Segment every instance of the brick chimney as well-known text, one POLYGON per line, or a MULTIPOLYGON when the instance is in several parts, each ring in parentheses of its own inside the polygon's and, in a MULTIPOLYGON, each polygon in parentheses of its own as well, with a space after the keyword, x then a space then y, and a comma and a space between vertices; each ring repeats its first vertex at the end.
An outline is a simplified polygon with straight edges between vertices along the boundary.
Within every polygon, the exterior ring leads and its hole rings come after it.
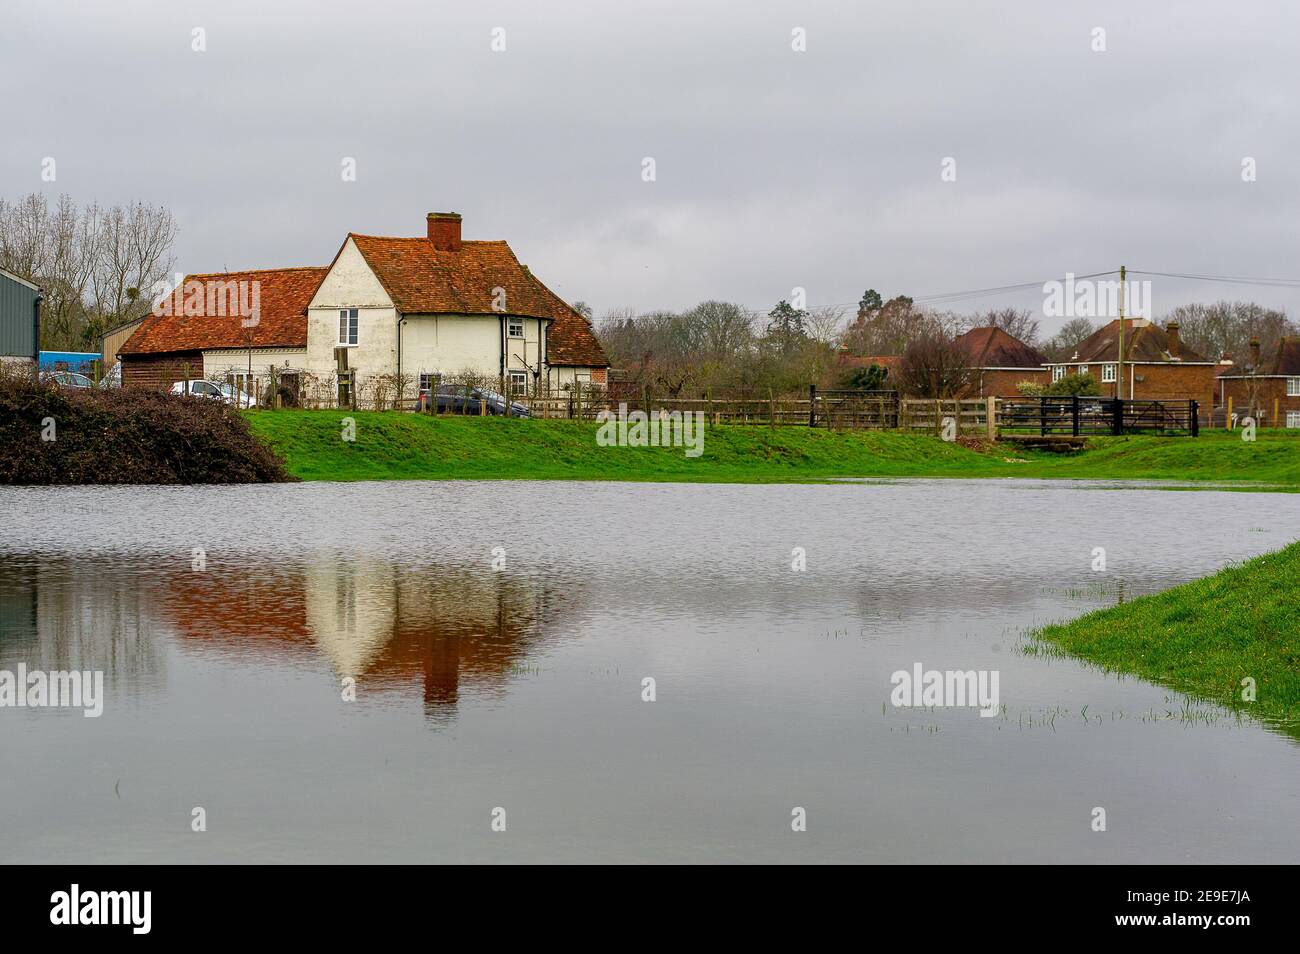
POLYGON ((445 212, 429 212, 427 216, 427 232, 428 238, 437 250, 455 252, 460 250, 461 244, 461 215, 457 213, 445 212))
POLYGON ((1252 337, 1249 343, 1251 355, 1251 369, 1257 371, 1260 366, 1261 361, 1260 348, 1260 340, 1256 337, 1252 337))
POLYGON ((1171 358, 1178 358, 1180 353, 1180 324, 1176 321, 1171 321, 1166 324, 1167 340, 1167 350, 1171 358))

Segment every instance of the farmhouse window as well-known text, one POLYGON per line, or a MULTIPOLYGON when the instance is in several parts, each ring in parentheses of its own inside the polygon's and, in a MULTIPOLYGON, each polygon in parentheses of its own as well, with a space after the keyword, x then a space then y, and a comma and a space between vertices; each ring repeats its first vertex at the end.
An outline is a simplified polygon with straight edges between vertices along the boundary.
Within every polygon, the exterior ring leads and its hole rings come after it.
POLYGON ((520 319, 508 319, 508 336, 511 338, 524 338, 524 322, 520 319))
POLYGON ((1300 377, 1289 377, 1287 380, 1287 396, 1300 396, 1300 377))
POLYGON ((1053 366, 1052 371, 1052 380, 1053 382, 1061 380, 1065 374, 1065 366, 1053 366))
POLYGON ((1101 379, 1103 383, 1114 383, 1117 379, 1117 366, 1114 364, 1104 364, 1102 367, 1102 377, 1101 379))
POLYGON ((423 371, 419 376, 418 390, 421 392, 431 391, 436 384, 437 380, 437 375, 423 371))
POLYGON ((1287 411, 1286 424, 1287 428, 1300 428, 1300 411, 1287 411))
POLYGON ((526 371, 512 371, 508 371, 508 384, 510 396, 526 396, 527 393, 528 375, 526 371))
POLYGON ((339 334, 338 343, 345 346, 358 344, 358 309, 352 309, 340 309, 339 314, 339 334))

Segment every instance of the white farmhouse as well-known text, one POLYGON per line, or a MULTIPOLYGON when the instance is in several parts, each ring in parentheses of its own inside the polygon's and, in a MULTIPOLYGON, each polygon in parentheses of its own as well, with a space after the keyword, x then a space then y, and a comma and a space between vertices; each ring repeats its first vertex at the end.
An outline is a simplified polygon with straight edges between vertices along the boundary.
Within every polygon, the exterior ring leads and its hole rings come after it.
POLYGON ((428 213, 425 236, 381 237, 349 233, 329 267, 265 270, 188 276, 120 349, 124 383, 161 387, 183 378, 234 379, 244 388, 250 371, 260 391, 274 366, 282 386, 309 399, 324 397, 332 386, 337 348, 343 348, 362 392, 370 385, 410 396, 441 378, 486 380, 509 394, 527 396, 561 391, 575 384, 604 386, 609 365, 587 319, 561 300, 523 266, 505 241, 462 241, 460 214, 428 213))

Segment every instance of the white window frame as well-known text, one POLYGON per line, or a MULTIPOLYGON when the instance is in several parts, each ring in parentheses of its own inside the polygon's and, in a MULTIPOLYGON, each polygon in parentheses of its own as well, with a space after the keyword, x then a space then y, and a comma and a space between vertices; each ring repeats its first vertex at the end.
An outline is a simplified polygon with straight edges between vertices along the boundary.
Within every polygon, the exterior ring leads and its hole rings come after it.
POLYGON ((1053 366, 1051 379, 1054 382, 1061 380, 1065 375, 1065 366, 1059 365, 1057 366, 1053 366))
POLYGON ((1107 363, 1102 365, 1102 370, 1101 383, 1114 383, 1117 381, 1118 373, 1117 363, 1107 363))
POLYGON ((1287 377, 1286 392, 1287 396, 1300 396, 1300 377, 1287 377))
POLYGON ((353 347, 359 344, 359 319, 358 308, 339 309, 339 327, 337 341, 338 346, 353 347))
POLYGON ((1286 413, 1286 427, 1290 429, 1300 429, 1300 410, 1288 410, 1286 413))
POLYGON ((507 397, 513 398, 522 396, 526 397, 528 393, 528 382, 529 372, 521 370, 507 370, 507 397), (522 387, 516 384, 522 381, 522 387))
POLYGON ((440 375, 432 372, 420 372, 418 376, 418 392, 432 391, 437 387, 440 379, 440 375))
POLYGON ((507 337, 513 339, 523 339, 525 336, 525 324, 523 318, 507 318, 507 337))

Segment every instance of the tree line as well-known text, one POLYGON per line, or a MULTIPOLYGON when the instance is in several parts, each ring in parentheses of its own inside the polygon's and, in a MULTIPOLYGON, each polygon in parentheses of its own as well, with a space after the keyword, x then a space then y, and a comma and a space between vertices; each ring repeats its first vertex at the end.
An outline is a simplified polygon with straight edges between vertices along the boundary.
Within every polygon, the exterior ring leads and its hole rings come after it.
MULTIPOLYGON (((1043 334, 1039 320, 1028 310, 1001 308, 963 313, 924 308, 903 294, 886 300, 875 289, 867 289, 853 315, 838 307, 800 309, 782 300, 765 315, 735 303, 709 300, 683 312, 657 311, 639 315, 628 309, 613 310, 594 323, 608 358, 629 386, 672 397, 691 397, 717 392, 746 397, 798 392, 813 384, 823 387, 887 387, 926 397, 952 396, 970 379, 969 358, 955 340, 973 327, 995 326, 1042 353, 1050 361, 1069 361, 1080 344, 1107 322, 1074 317, 1051 336, 1043 334), (876 367, 863 362, 871 357, 895 358, 876 367)), ((1282 335, 1300 334, 1300 327, 1283 313, 1251 302, 1222 302, 1174 307, 1159 323, 1178 320, 1183 345, 1216 361, 1226 352, 1239 364, 1250 360, 1250 340, 1259 338, 1265 363, 1282 335)), ((578 302, 578 308, 590 317, 590 310, 578 302)))
POLYGON ((102 207, 96 203, 80 206, 65 194, 52 203, 43 194, 33 193, 12 202, 0 199, 0 267, 43 288, 40 348, 44 350, 97 351, 102 333, 149 312, 154 285, 169 278, 174 262, 172 250, 178 229, 169 210, 140 203, 102 207))

